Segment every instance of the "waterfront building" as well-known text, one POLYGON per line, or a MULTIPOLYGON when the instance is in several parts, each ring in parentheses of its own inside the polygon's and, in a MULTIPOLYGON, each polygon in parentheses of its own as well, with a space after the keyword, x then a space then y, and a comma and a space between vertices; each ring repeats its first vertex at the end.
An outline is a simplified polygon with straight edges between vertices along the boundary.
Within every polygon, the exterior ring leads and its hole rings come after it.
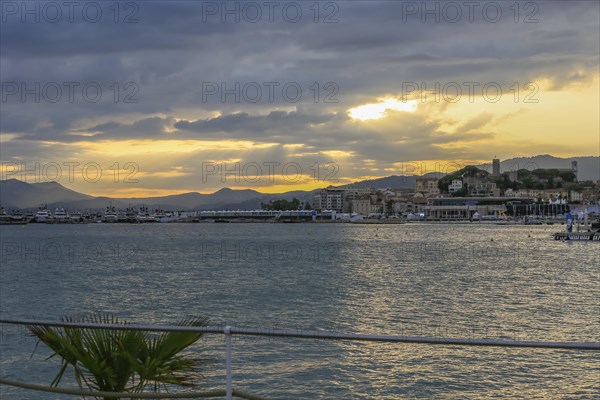
POLYGON ((528 198, 486 197, 449 197, 447 198, 431 198, 425 208, 425 212, 428 218, 437 219, 469 219, 477 212, 481 217, 494 216, 499 218, 505 215, 525 215, 526 207, 534 203, 534 199, 528 198))
POLYGON ((353 199, 349 201, 350 205, 350 213, 357 213, 363 215, 369 215, 371 212, 371 200, 369 195, 361 195, 363 196, 358 196, 353 199))
POLYGON ((415 191, 421 193, 425 195, 436 195, 441 194, 438 185, 439 179, 431 177, 426 178, 422 177, 420 178, 416 178, 415 185, 415 191))
POLYGON ((330 210, 338 212, 344 212, 344 195, 345 189, 336 188, 331 186, 327 188, 319 190, 314 196, 313 205, 313 209, 318 210, 316 211, 330 210))
POLYGON ((357 187, 346 187, 348 188, 344 188, 344 195, 349 198, 351 196, 358 196, 367 195, 371 194, 374 190, 373 188, 357 187))
MULTIPOLYGON (((354 208, 353 203, 354 200, 361 200, 364 202, 365 198, 368 198, 370 194, 374 192, 375 190, 371 188, 357 187, 348 187, 344 189, 342 201, 342 208, 344 213, 352 213, 354 208)), ((364 205, 359 201, 357 205, 360 209, 364 209, 364 205)), ((361 212, 355 211, 364 215, 369 215, 361 212)))
POLYGON ((393 203, 394 207, 393 212, 395 214, 411 214, 422 213, 428 202, 429 199, 418 193, 413 196, 404 198, 398 200, 393 203))
POLYGON ((548 189, 544 190, 540 189, 523 189, 517 190, 507 189, 505 192, 505 197, 514 197, 534 199, 547 200, 551 200, 561 198, 569 198, 569 191, 565 189, 548 189))
POLYGON ((587 188, 582 191, 582 201, 587 204, 600 204, 600 189, 597 189, 587 188))
POLYGON ((422 213, 424 212, 426 207, 430 200, 430 199, 423 197, 422 197, 415 195, 415 196, 411 198, 412 206, 412 212, 415 213, 422 213))
POLYGON ((495 182, 476 182, 468 186, 470 196, 486 196, 493 195, 497 196, 500 194, 495 182))

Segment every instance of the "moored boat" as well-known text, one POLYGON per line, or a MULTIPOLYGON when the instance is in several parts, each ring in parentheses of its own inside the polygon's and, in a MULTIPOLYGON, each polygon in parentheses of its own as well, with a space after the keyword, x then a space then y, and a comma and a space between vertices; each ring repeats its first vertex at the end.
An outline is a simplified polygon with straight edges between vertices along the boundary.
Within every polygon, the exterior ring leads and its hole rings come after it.
POLYGON ((156 222, 155 215, 150 213, 147 207, 146 206, 142 206, 139 211, 136 218, 136 221, 140 223, 145 223, 156 222))
POLYGON ((67 214, 64 208, 56 208, 54 212, 54 216, 53 216, 55 224, 56 223, 70 223, 72 222, 68 215, 67 214))
POLYGON ((554 234, 554 240, 577 241, 591 241, 600 242, 600 221, 588 225, 588 216, 587 212, 583 214, 584 220, 583 230, 579 231, 581 225, 577 224, 577 231, 573 232, 574 217, 569 211, 565 216, 566 220, 566 232, 558 232, 554 234))
POLYGON ((118 221, 118 215, 115 207, 113 206, 107 206, 107 207, 104 213, 101 218, 101 222, 108 223, 114 223, 118 221))
POLYGON ((26 224, 30 221, 26 216, 19 212, 12 212, 8 215, 5 211, 4 208, 0 207, 0 225, 21 225, 26 224))
POLYGON ((46 205, 41 205, 36 213, 34 218, 34 222, 41 223, 51 223, 53 222, 53 218, 49 210, 48 210, 46 205))
POLYGON ((69 219, 70 219, 72 223, 79 223, 83 222, 83 218, 81 213, 79 212, 72 212, 74 213, 69 213, 69 219))

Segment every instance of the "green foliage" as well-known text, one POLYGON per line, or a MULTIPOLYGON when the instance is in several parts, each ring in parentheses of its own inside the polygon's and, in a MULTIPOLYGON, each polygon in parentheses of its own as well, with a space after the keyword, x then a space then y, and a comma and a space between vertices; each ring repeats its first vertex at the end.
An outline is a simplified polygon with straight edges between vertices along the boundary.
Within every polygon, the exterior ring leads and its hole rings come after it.
POLYGON ((566 182, 573 182, 576 180, 576 176, 574 172, 570 171, 562 171, 559 173, 559 177, 566 182))
POLYGON ((527 178, 522 181, 522 182, 526 189, 532 189, 535 187, 535 183, 532 179, 528 178, 527 178))
POLYGON ((386 216, 390 216, 395 214, 394 207, 395 203, 396 202, 392 200, 388 200, 385 204, 385 212, 386 216))
MULTIPOLYGON (((69 366, 73 369, 77 383, 82 388, 86 387, 90 390, 101 391, 137 393, 149 388, 155 391, 167 384, 190 385, 199 376, 196 370, 198 360, 183 356, 179 353, 197 341, 203 334, 195 332, 170 332, 158 334, 145 331, 99 329, 68 327, 53 327, 41 325, 33 325, 26 327, 54 352, 50 357, 58 356, 62 358, 60 369, 52 382, 52 386, 58 385, 69 366)), ((110 315, 99 315, 83 318, 79 322, 113 324, 127 324, 110 315)), ((204 317, 183 319, 178 325, 185 326, 205 326, 209 321, 204 317)), ((73 322, 72 318, 62 318, 66 322, 73 322)))
POLYGON ((569 189, 580 192, 587 188, 595 188, 596 186, 593 181, 585 181, 583 182, 579 182, 569 187, 571 188, 569 189))
POLYGON ((448 193, 448 187, 454 179, 458 179, 466 177, 477 177, 483 179, 488 177, 489 173, 474 166, 466 166, 466 167, 445 176, 438 180, 438 188, 443 192, 448 193))
POLYGON ((271 201, 267 204, 261 202, 261 207, 263 210, 284 211, 289 211, 298 210, 302 209, 300 201, 296 198, 294 198, 290 201, 283 199, 271 201))
POLYGON ((571 170, 547 169, 536 169, 534 170, 520 169, 517 172, 517 181, 510 181, 510 172, 505 172, 498 177, 495 181, 500 190, 504 191, 510 188, 514 190, 524 189, 538 189, 571 188, 575 185, 576 176, 571 170))
POLYGON ((574 182, 576 177, 574 172, 570 170, 560 170, 555 168, 553 169, 537 169, 530 171, 524 170, 519 170, 519 178, 522 179, 525 177, 530 177, 535 180, 542 180, 550 182, 554 182, 560 179, 566 182, 574 182), (524 171, 528 171, 526 174, 524 171), (521 173, 523 172, 523 176, 521 173))
POLYGON ((460 177, 485 177, 489 175, 489 173, 474 166, 467 166, 465 167, 459 171, 461 173, 460 177))
POLYGON ((464 197, 469 195, 469 185, 465 183, 464 183, 462 188, 460 190, 453 193, 452 192, 452 197, 464 197))
POLYGON ((519 177, 517 178, 521 180, 529 178, 531 175, 531 171, 527 169, 520 169, 517 172, 518 176, 519 177))

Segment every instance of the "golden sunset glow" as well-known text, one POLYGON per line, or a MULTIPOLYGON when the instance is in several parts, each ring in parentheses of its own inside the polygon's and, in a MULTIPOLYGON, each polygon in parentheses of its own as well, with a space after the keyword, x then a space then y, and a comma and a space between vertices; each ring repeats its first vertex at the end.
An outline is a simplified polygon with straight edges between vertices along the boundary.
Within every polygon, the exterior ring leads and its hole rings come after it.
POLYGON ((80 142, 72 143, 71 146, 78 147, 95 154, 109 154, 112 156, 126 156, 180 154, 191 153, 199 151, 213 151, 226 150, 237 151, 253 149, 264 149, 276 145, 276 143, 256 143, 252 141, 228 140, 219 141, 201 140, 110 140, 99 143, 93 142, 80 142))
MULTIPOLYGON (((33 182, 53 180, 45 174, 20 173, 40 165, 67 162, 102 166, 102 180, 84 179, 81 174, 59 182, 78 192, 97 195, 151 195, 188 192, 210 193, 223 187, 252 189, 267 192, 306 190, 386 176, 456 170, 458 166, 487 164, 493 156, 502 159, 550 154, 561 158, 597 156, 600 148, 600 78, 597 53, 598 38, 589 35, 588 26, 597 26, 597 10, 591 6, 581 15, 587 22, 575 26, 567 24, 569 34, 563 34, 564 13, 547 9, 545 24, 491 24, 474 36, 471 23, 452 24, 458 35, 429 34, 448 25, 423 23, 380 34, 388 39, 368 38, 349 24, 341 37, 322 36, 323 48, 304 32, 283 36, 271 30, 261 31, 269 40, 257 42, 254 51, 238 47, 237 30, 224 35, 232 41, 210 59, 189 57, 188 49, 174 48, 175 63, 164 59, 163 47, 149 44, 148 51, 113 49, 116 58, 127 61, 113 71, 112 64, 89 60, 90 70, 76 68, 74 62, 95 54, 75 46, 64 60, 42 54, 35 64, 20 46, 12 53, 3 51, 3 61, 11 81, 44 81, 18 65, 37 65, 36 74, 69 65, 69 82, 93 78, 110 82, 116 73, 139 78, 135 103, 122 101, 133 92, 124 88, 118 93, 107 87, 101 102, 93 103, 77 97, 72 103, 43 101, 28 93, 5 93, 0 131, 2 178, 33 182), (302 168, 302 178, 286 180, 281 167, 293 162, 302 168), (422 41, 407 41, 405 29, 418 33, 422 41), (324 167, 335 164, 335 182, 322 179, 333 172, 324 167), (493 45, 469 47, 465 39, 493 45), (276 166, 273 179, 267 179, 268 165, 276 166), (134 177, 135 183, 123 184, 124 177, 134 177), (252 175, 256 165, 263 167, 258 176, 252 175), (277 40, 287 45, 271 47, 277 40)), ((200 43, 209 38, 194 33, 186 43, 200 43)), ((51 49, 57 42, 46 42, 39 50, 51 49)))

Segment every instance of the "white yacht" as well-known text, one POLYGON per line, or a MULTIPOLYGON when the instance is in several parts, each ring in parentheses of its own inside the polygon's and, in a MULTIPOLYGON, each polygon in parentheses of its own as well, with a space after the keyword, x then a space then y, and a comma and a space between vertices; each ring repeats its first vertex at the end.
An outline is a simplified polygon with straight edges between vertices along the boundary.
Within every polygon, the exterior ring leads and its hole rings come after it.
POLYGON ((159 211, 155 213, 155 217, 154 218, 156 222, 167 223, 172 222, 176 222, 179 218, 179 217, 178 213, 174 212, 165 212, 161 210, 159 210, 159 211))
POLYGON ((12 225, 21 224, 21 225, 29 223, 29 219, 20 212, 18 211, 14 211, 9 214, 6 213, 3 207, 0 207, 0 225, 12 225))
POLYGON ((134 209, 133 207, 129 206, 125 212, 126 222, 133 223, 137 222, 136 217, 137 219, 137 213, 134 209))
POLYGON ((57 223, 70 223, 71 221, 68 216, 64 209, 65 208, 56 208, 54 212, 54 222, 57 223))
POLYGON ((136 219, 137 222, 142 223, 157 222, 156 217, 154 213, 150 213, 147 207, 145 206, 141 206, 137 216, 136 219))
POLYGON ((114 223, 118 221, 118 215, 115 207, 113 206, 107 206, 107 207, 104 214, 101 219, 102 222, 109 223, 114 223))
POLYGON ((73 223, 80 223, 82 220, 82 215, 80 212, 76 211, 76 212, 69 213, 68 218, 69 216, 69 220, 73 223))
POLYGON ((51 223, 52 221, 52 216, 48 209, 46 205, 41 205, 43 206, 40 206, 34 217, 35 222, 42 223, 51 223))

